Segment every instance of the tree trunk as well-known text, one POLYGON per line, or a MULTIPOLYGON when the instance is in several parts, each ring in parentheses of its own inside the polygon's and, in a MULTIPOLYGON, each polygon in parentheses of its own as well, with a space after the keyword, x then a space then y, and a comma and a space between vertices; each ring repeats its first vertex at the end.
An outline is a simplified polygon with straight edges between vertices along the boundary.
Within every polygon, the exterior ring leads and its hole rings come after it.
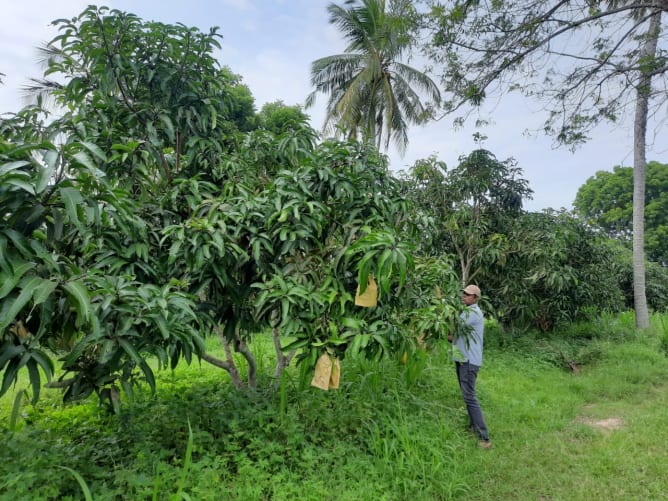
POLYGON ((244 387, 239 371, 234 362, 232 352, 228 340, 226 339, 222 330, 219 326, 216 326, 216 332, 224 348, 226 356, 226 360, 221 360, 206 353, 202 354, 201 358, 209 363, 226 371, 227 371, 230 376, 235 387, 240 389, 244 387))
MULTIPOLYGON (((205 353, 201 355, 202 359, 217 367, 226 370, 229 374, 235 387, 238 388, 243 388, 244 384, 241 379, 240 373, 234 361, 230 343, 218 325, 216 329, 217 334, 224 348, 226 356, 226 360, 221 360, 209 354, 205 353)), ((237 332, 236 337, 233 341, 234 345, 234 350, 242 355, 246 361, 248 369, 247 382, 247 387, 254 388, 257 386, 257 363, 253 354, 245 341, 239 337, 237 332)))
POLYGON ((276 355, 277 359, 277 362, 274 374, 274 377, 279 381, 283 372, 289 365, 292 359, 296 354, 296 350, 292 350, 288 355, 284 355, 281 346, 280 337, 280 333, 278 328, 274 327, 272 331, 272 337, 276 355))
MULTIPOLYGON (((633 227, 633 271, 634 293, 634 306, 636 318, 636 327, 643 329, 649 327, 649 313, 646 299, 645 284, 644 222, 645 207, 646 161, 646 136, 648 115, 649 97, 651 93, 651 84, 652 76, 649 69, 641 72, 637 88, 637 92, 634 125, 634 154, 633 227)), ((655 58, 660 27, 661 12, 657 11, 651 18, 647 37, 640 52, 640 59, 646 61, 655 58)))
POLYGON ((257 388, 257 363, 253 354, 247 344, 243 339, 238 338, 235 342, 235 350, 242 355, 245 359, 247 363, 248 371, 247 379, 247 383, 250 388, 257 388))

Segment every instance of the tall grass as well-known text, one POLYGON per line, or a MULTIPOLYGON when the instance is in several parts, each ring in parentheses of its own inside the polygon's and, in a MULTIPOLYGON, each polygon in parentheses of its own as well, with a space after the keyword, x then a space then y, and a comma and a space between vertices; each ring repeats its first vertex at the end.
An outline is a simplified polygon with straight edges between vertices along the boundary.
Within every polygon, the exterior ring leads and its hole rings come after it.
POLYGON ((325 392, 303 384, 307 377, 294 368, 286 372, 277 389, 269 377, 273 363, 267 347, 257 347, 266 359, 258 390, 234 391, 223 371, 198 363, 159 373, 157 395, 139 391, 134 402, 125 402, 120 416, 110 416, 94 402, 64 407, 47 398, 34 407, 26 403, 17 419, 15 398, 1 408, 0 427, 7 428, 0 454, 0 500, 81 499, 83 481, 94 499, 123 499, 264 500, 421 500, 480 499, 518 500, 663 499, 668 459, 665 408, 668 403, 668 361, 661 349, 659 328, 640 334, 628 326, 627 319, 610 317, 547 336, 534 333, 510 336, 491 330, 479 379, 479 396, 495 447, 483 451, 466 431, 467 419, 446 345, 413 355, 404 366, 397 360, 372 361, 346 358, 343 363, 341 389, 325 392), (617 418, 621 428, 610 431, 595 424, 611 418, 617 418), (66 476, 57 464, 81 476, 66 476))

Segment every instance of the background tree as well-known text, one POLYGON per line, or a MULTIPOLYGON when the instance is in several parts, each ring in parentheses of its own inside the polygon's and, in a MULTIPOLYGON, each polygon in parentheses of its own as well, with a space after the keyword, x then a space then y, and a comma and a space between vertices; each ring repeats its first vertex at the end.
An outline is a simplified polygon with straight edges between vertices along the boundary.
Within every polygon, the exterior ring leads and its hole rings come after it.
POLYGON ((620 283, 622 265, 611 250, 609 240, 599 234, 568 212, 545 211, 541 213, 524 213, 510 221, 505 230, 504 236, 507 243, 503 259, 494 260, 481 272, 480 279, 489 292, 489 300, 502 324, 520 328, 537 327, 546 332, 564 324, 586 319, 603 311, 620 311, 624 305, 623 292, 620 283))
POLYGON ((504 228, 508 219, 516 217, 522 213, 523 199, 530 197, 532 192, 528 186, 528 181, 520 177, 521 170, 513 159, 499 162, 492 153, 483 149, 479 149, 460 159, 459 165, 446 176, 448 198, 451 204, 450 216, 444 221, 450 245, 454 248, 460 264, 463 284, 473 282, 479 273, 492 262, 503 258, 503 249, 505 242, 503 236, 504 228))
POLYGON ((479 104, 490 94, 499 89, 519 90, 548 104, 548 116, 544 129, 562 143, 574 146, 586 140, 588 131, 602 120, 616 121, 630 106, 634 106, 634 281, 636 320, 638 327, 647 327, 649 323, 644 286, 644 208, 646 131, 649 116, 658 117, 667 100, 666 73, 668 69, 662 15, 668 8, 664 1, 612 1, 599 3, 543 0, 527 6, 526 2, 475 2, 464 0, 443 6, 441 2, 426 0, 431 9, 425 20, 433 38, 427 50, 432 59, 443 68, 442 80, 451 97, 444 105, 445 112, 453 112, 465 103, 479 104))
POLYGON ((228 114, 229 85, 210 53, 217 44, 215 31, 207 35, 185 27, 142 22, 134 15, 90 7, 75 19, 57 21, 62 33, 53 40, 56 57, 49 59, 46 75, 61 74, 63 81, 51 94, 63 113, 52 120, 39 105, 28 107, 1 124, 7 142, 1 168, 23 179, 20 188, 3 178, 3 195, 8 198, 0 229, 7 265, 4 269, 2 340, 3 394, 16 378, 19 369, 27 367, 36 397, 41 378, 30 360, 36 360, 49 379, 48 364, 39 352, 63 356, 65 399, 83 398, 94 391, 113 406, 118 404, 121 385, 130 393, 132 384, 143 378, 153 387, 153 374, 144 358, 155 355, 163 366, 190 358, 203 349, 197 305, 184 283, 171 274, 161 245, 161 228, 188 210, 187 203, 172 204, 171 187, 183 185, 176 180, 181 174, 193 179, 198 172, 210 170, 217 153, 226 149, 224 135, 208 134, 215 129, 216 117, 228 114), (16 225, 20 220, 30 221, 29 225, 16 225), (32 262, 30 268, 15 265, 32 262))
POLYGON ((460 158, 458 166, 448 171, 444 163, 433 158, 417 161, 411 169, 407 178, 407 194, 429 217, 429 227, 426 231, 421 247, 428 255, 453 254, 459 264, 461 283, 475 282, 479 273, 493 261, 503 259, 504 249, 507 243, 503 235, 507 221, 521 215, 523 199, 530 197, 532 192, 528 186, 528 181, 521 177, 521 170, 512 158, 501 162, 488 150, 478 149, 460 158))
POLYGON ((425 123, 431 116, 431 105, 439 101, 440 95, 437 85, 425 74, 402 62, 410 47, 410 31, 416 18, 412 2, 401 0, 349 0, 343 5, 329 4, 330 23, 337 26, 348 43, 345 53, 318 59, 311 66, 311 82, 314 87, 306 102, 307 108, 313 105, 318 92, 329 95, 324 128, 326 132, 339 131, 349 137, 371 142, 378 147, 388 147, 391 140, 402 153, 408 142, 407 130, 410 125, 425 123), (429 103, 423 103, 421 96, 425 96, 429 103))
POLYGON ((608 240, 568 213, 527 213, 521 209, 523 199, 532 195, 527 181, 521 178, 521 171, 512 159, 501 162, 488 150, 478 149, 461 158, 458 167, 448 171, 444 163, 433 157, 418 161, 403 178, 405 196, 413 205, 413 216, 423 235, 419 248, 421 253, 458 264, 456 273, 459 284, 472 281, 484 286, 485 295, 483 299, 488 312, 504 324, 518 328, 537 328, 548 330, 603 310, 616 311, 623 307, 624 302, 621 279, 625 265, 609 248, 608 240))
MULTIPOLYGON (((617 272, 617 279, 624 298, 625 307, 629 309, 633 308, 634 295, 633 292, 633 272, 632 251, 629 246, 616 239, 608 241, 608 253, 614 261, 617 272)), ((668 311, 668 268, 652 261, 647 261, 646 266, 646 283, 648 307, 655 312, 664 312, 668 311)))
POLYGON ((310 120, 308 116, 299 105, 289 106, 279 100, 272 103, 265 103, 262 107, 258 115, 258 124, 262 127, 277 135, 279 135, 291 129, 296 129, 301 127, 310 120))
MULTIPOLYGON (((616 166, 612 171, 599 171, 579 188, 574 203, 575 210, 585 218, 603 229, 612 237, 630 244, 633 231, 632 227, 633 169, 629 167, 616 166)), ((645 212, 645 243, 648 259, 664 265, 668 264, 668 201, 668 165, 653 161, 647 163, 647 178, 645 212)))

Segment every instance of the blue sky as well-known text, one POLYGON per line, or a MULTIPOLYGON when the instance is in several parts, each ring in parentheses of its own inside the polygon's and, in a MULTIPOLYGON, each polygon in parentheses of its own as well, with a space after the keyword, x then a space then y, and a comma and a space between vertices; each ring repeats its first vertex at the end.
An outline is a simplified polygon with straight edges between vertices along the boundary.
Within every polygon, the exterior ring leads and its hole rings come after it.
MULTIPOLYGON (((143 19, 171 23, 178 22, 205 30, 218 25, 223 36, 219 60, 241 76, 254 95, 258 109, 266 102, 281 100, 288 104, 302 104, 310 90, 309 64, 317 58, 343 52, 344 43, 335 28, 329 25, 326 7, 330 0, 191 0, 187 1, 157 0, 116 0, 98 4, 134 13, 143 19)), ((616 165, 633 165, 632 117, 615 129, 598 128, 590 142, 573 153, 565 149, 554 149, 550 138, 538 135, 527 135, 524 131, 539 128, 544 119, 540 106, 513 96, 506 96, 497 101, 488 103, 479 115, 493 124, 482 131, 488 138, 482 146, 494 153, 498 159, 515 158, 534 192, 534 199, 525 203, 528 209, 571 207, 578 188, 599 170, 611 170, 616 165)), ((0 72, 5 73, 4 85, 0 85, 0 113, 15 111, 22 105, 20 87, 31 77, 41 76, 36 64, 34 47, 57 35, 50 23, 53 19, 74 17, 93 1, 74 0, 16 0, 3 4, 3 28, 0 34, 0 72)), ((471 125, 453 130, 452 120, 446 118, 441 121, 411 129, 409 148, 402 159, 392 147, 388 152, 393 170, 407 169, 417 159, 435 154, 449 166, 455 166, 459 157, 469 153, 475 146, 472 137, 475 130, 471 125)), ((315 128, 321 128, 324 115, 325 96, 320 96, 314 108, 308 110, 315 128)), ((656 152, 649 151, 648 160, 668 161, 666 147, 656 138, 656 152)))

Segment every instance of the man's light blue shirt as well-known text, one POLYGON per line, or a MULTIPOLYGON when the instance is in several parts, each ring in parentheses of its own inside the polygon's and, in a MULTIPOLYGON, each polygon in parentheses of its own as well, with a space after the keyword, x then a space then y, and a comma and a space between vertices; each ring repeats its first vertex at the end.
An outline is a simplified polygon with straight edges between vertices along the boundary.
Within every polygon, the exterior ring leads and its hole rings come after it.
POLYGON ((483 358, 483 344, 484 320, 482 312, 477 304, 473 304, 465 309, 461 314, 460 318, 464 323, 470 327, 470 331, 467 336, 463 335, 457 337, 455 345, 464 357, 464 361, 477 366, 481 366, 483 358))

